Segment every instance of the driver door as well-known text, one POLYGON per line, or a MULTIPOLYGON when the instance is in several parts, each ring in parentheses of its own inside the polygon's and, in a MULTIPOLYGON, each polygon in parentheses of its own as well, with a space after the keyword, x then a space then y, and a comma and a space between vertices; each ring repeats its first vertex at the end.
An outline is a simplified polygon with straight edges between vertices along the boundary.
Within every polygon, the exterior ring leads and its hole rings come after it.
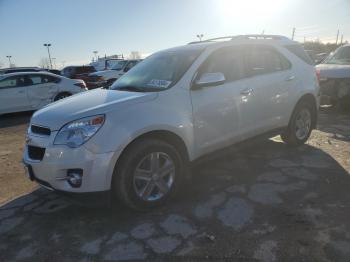
POLYGON ((244 62, 241 47, 224 47, 212 53, 200 67, 195 82, 205 73, 223 73, 226 81, 222 84, 191 89, 191 97, 192 101, 194 122, 195 142, 197 150, 202 153, 208 153, 217 149, 228 146, 240 139, 240 130, 239 126, 240 118, 239 107, 240 91, 245 88, 245 83, 239 80, 244 78, 245 73, 244 62))

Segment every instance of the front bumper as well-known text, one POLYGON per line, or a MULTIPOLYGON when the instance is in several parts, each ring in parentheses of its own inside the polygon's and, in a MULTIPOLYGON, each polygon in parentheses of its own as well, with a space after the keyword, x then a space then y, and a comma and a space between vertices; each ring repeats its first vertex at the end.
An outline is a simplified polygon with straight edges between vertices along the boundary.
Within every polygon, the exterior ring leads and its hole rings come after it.
POLYGON ((57 132, 53 132, 50 137, 46 136, 42 136, 28 135, 27 139, 27 143, 24 150, 23 159, 24 164, 29 168, 28 172, 33 180, 37 181, 41 185, 52 190, 76 193, 81 193, 107 191, 111 189, 111 180, 115 163, 118 156, 115 152, 111 152, 98 154, 89 151, 84 145, 77 148, 70 148, 66 146, 53 145, 53 139, 57 132), (82 170, 82 182, 80 187, 73 187, 67 180, 68 170, 77 169, 82 170), (29 153, 30 147, 42 148, 44 151, 42 159, 33 159, 33 154, 29 153))

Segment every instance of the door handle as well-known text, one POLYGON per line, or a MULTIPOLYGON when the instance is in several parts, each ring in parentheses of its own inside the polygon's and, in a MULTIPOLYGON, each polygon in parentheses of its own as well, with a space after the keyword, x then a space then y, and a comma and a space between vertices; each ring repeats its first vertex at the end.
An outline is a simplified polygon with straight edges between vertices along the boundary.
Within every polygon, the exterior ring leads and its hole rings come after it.
POLYGON ((285 80, 286 81, 291 81, 295 79, 295 77, 293 74, 292 76, 288 76, 285 80))
POLYGON ((250 95, 253 91, 253 89, 251 88, 246 88, 248 89, 241 90, 240 94, 243 95, 250 95))

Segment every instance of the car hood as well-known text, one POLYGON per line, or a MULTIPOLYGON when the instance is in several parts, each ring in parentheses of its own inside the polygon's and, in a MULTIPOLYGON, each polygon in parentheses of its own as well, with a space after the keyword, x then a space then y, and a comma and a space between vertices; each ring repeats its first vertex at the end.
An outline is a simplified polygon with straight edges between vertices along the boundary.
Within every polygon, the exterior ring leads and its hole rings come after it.
POLYGON ((93 90, 77 94, 59 101, 52 103, 36 112, 32 115, 31 123, 37 125, 49 127, 53 131, 58 130, 67 123, 88 116, 107 113, 107 112, 120 109, 125 106, 129 106, 138 103, 144 102, 155 99, 159 95, 155 92, 144 93, 101 89, 93 90))
POLYGON ((315 67, 320 70, 320 76, 326 78, 350 78, 350 65, 346 65, 328 64, 320 64, 315 67))

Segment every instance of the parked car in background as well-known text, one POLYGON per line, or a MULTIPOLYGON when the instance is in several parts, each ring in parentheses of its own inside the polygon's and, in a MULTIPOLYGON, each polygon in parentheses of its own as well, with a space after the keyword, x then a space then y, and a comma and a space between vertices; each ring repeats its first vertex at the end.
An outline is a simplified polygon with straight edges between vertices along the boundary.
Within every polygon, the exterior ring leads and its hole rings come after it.
POLYGON ((96 88, 96 86, 92 83, 90 78, 88 77, 90 73, 96 72, 96 69, 92 66, 87 66, 83 65, 85 66, 68 66, 62 69, 61 71, 61 75, 71 79, 79 79, 84 80, 85 83, 88 89, 91 88, 96 88))
POLYGON ((34 72, 45 71, 47 70, 42 68, 36 67, 12 67, 14 68, 10 68, 0 69, 0 75, 2 74, 6 74, 20 72, 34 72))
POLYGON ((86 87, 84 81, 80 80, 74 80, 46 72, 22 72, 20 73, 13 73, 2 75, 0 75, 0 114, 24 111, 36 110, 43 107, 51 102, 56 101, 80 92, 86 91, 86 87))
POLYGON ((320 77, 320 81, 321 91, 323 103, 330 103, 334 105, 337 105, 342 108, 350 108, 350 44, 348 44, 338 48, 335 52, 331 54, 325 59, 323 63, 316 66, 317 70, 319 71, 320 77))
POLYGON ((109 86, 124 74, 141 61, 141 59, 135 59, 133 60, 120 60, 116 62, 113 68, 109 70, 100 71, 93 73, 90 74, 89 77, 98 77, 102 78, 105 83, 104 86, 109 86))
POLYGON ((315 67, 299 44, 283 36, 249 35, 208 40, 155 53, 117 80, 110 89, 97 89, 59 101, 36 112, 31 119, 27 142, 24 151, 24 161, 28 176, 47 188, 73 193, 100 193, 112 192, 111 196, 117 197, 126 205, 135 209, 146 209, 162 204, 181 188, 181 184, 188 174, 188 164, 204 155, 262 134, 276 135, 280 133, 283 141, 292 146, 301 145, 307 140, 317 121, 319 87, 315 67), (38 127, 44 127, 45 131, 38 131, 38 127))

